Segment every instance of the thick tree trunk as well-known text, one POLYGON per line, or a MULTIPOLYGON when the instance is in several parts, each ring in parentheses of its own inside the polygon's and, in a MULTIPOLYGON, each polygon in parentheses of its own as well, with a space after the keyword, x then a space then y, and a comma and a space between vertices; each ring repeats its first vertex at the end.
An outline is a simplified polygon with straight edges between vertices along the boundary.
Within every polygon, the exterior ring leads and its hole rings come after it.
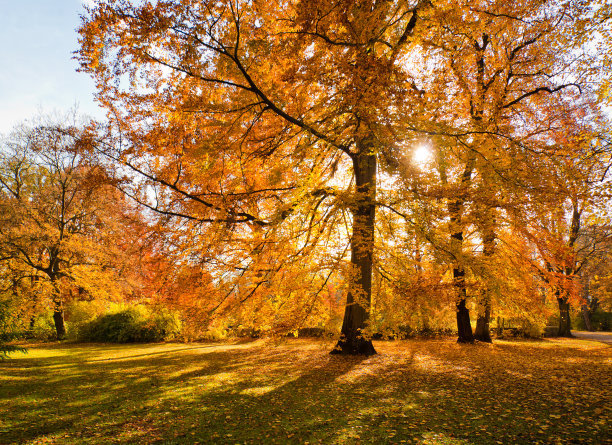
MULTIPOLYGON (((480 307, 483 309, 478 313, 476 326, 474 334, 474 339, 484 342, 492 343, 490 332, 491 298, 490 291, 486 286, 482 291, 480 301, 480 307)), ((495 254, 495 243, 496 235, 493 228, 495 223, 494 217, 491 211, 487 211, 484 216, 483 243, 483 254, 486 259, 490 259, 495 254)))
MULTIPOLYGON (((467 291, 465 281, 465 270, 460 266, 458 265, 453 268, 453 279, 457 294, 457 300, 456 304, 457 318, 458 340, 459 343, 473 343, 474 339, 471 326, 469 311, 466 304, 467 302, 467 291)), ((456 252, 460 252, 463 239, 463 232, 462 231, 451 234, 451 242, 454 246, 456 252)), ((459 219, 451 216, 451 223, 454 219, 459 219)))
POLYGON ((369 150, 360 147, 359 154, 354 155, 353 160, 356 182, 356 201, 352 207, 353 221, 353 232, 351 238, 351 259, 352 271, 340 339, 336 346, 330 353, 334 354, 352 354, 371 355, 376 353, 371 341, 365 333, 368 324, 371 300, 372 282, 372 258, 374 246, 375 205, 376 187, 376 156, 369 150))
POLYGON ((63 307, 61 303, 56 302, 55 305, 53 317, 56 331, 57 340, 63 340, 66 336, 66 332, 63 307))
POLYGON ((474 333, 474 339, 484 342, 492 343, 492 339, 490 333, 490 306, 486 305, 483 314, 478 314, 477 319, 476 327, 474 333))
POLYGON ((504 321, 504 320, 502 317, 498 316, 497 319, 497 336, 500 337, 503 335, 504 321))
MULTIPOLYGON (((451 237, 450 235, 451 249, 455 257, 455 264, 453 268, 453 282, 457 292, 456 301, 457 318, 458 340, 459 343, 473 343, 474 341, 469 315, 469 311, 466 304, 467 296, 467 292, 465 280, 465 271, 462 258, 463 232, 462 216, 465 199, 465 192, 470 182, 475 160, 473 156, 467 160, 461 179, 461 190, 457 198, 450 200, 448 204, 448 209, 450 220, 451 237)), ((446 176, 446 172, 441 172, 443 184, 447 182, 446 176)))
MULTIPOLYGON (((469 311, 466 304, 467 296, 467 291, 465 281, 465 271, 461 265, 456 265, 453 269, 453 280, 457 295, 456 305, 457 315, 458 343, 473 343, 474 339, 471 326, 469 311)), ((455 252, 460 253, 461 251, 463 239, 463 232, 459 231, 451 234, 451 242, 455 252)), ((460 221, 459 205, 454 203, 449 207, 451 210, 451 224, 453 225, 460 221)))
POLYGON ((455 268, 453 272, 461 296, 456 304, 457 315, 458 341, 460 343, 473 343, 474 339, 471 326, 469 311, 466 305, 466 290, 464 280, 464 270, 455 268))
POLYGON ((590 280, 591 279, 587 278, 583 280, 583 301, 581 305, 581 311, 585 326, 588 331, 593 331, 593 328, 591 318, 591 312, 589 308, 589 303, 588 305, 590 290, 590 280))
POLYGON ((571 333, 571 323, 569 310, 570 306, 569 302, 564 298, 558 297, 557 299, 559 307, 559 322, 558 337, 574 337, 571 333))
POLYGON ((53 286, 54 293, 54 297, 53 301, 54 305, 54 312, 53 316, 56 333, 57 340, 63 340, 66 336, 66 331, 64 318, 63 303, 61 292, 58 286, 57 279, 57 273, 53 272, 55 273, 50 274, 50 279, 53 286))
POLYGON ((457 305, 457 311, 458 343, 474 343, 474 338, 472 332, 471 324, 470 320, 469 311, 466 306, 466 302, 463 298, 457 305))
MULTIPOLYGON (((558 289, 556 295, 559 307, 559 324, 558 337, 574 337, 571 333, 571 323, 569 310, 570 306, 565 290, 562 291, 558 289)), ((579 210, 577 198, 573 198, 572 201, 573 210, 568 245, 572 251, 580 233, 581 221, 581 216, 582 210, 579 210)), ((566 267, 564 272, 567 277, 575 278, 575 268, 573 267, 566 267)))

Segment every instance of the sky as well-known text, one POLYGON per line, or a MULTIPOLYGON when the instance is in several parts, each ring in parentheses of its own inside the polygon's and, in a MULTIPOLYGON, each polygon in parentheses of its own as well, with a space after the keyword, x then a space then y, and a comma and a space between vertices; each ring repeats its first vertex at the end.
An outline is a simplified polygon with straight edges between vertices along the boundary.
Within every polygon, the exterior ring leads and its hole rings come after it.
POLYGON ((79 113, 100 119, 104 117, 104 113, 94 101, 95 86, 93 81, 87 74, 76 72, 78 65, 72 54, 78 47, 78 36, 76 29, 80 24, 79 14, 83 12, 83 0, 0 0, 0 133, 6 134, 16 125, 41 113, 66 112, 77 106, 79 113))

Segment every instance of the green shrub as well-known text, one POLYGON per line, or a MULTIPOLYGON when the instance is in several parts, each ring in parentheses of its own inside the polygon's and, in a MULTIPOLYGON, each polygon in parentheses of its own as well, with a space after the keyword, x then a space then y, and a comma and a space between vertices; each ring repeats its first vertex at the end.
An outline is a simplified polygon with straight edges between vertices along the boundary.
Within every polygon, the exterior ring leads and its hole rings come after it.
POLYGON ((11 340, 17 336, 11 318, 9 302, 5 300, 0 300, 0 360, 6 359, 10 353, 19 352, 27 353, 27 351, 23 348, 19 346, 5 344, 5 342, 11 340))
POLYGON ((599 331, 612 331, 612 312, 601 312, 597 312, 593 315, 596 315, 595 321, 598 325, 599 331))
POLYGON ((158 308, 152 312, 147 321, 147 327, 153 332, 155 336, 164 340, 172 340, 177 338, 181 335, 182 329, 182 323, 181 318, 178 313, 165 308, 158 308))
POLYGON ((34 321, 28 330, 26 337, 29 338, 44 341, 56 339, 56 331, 52 311, 46 311, 39 314, 34 317, 34 321))
POLYGON ((13 339, 15 334, 14 331, 14 324, 12 319, 10 309, 11 311, 10 305, 8 300, 0 300, 0 348, 3 341, 9 341, 13 339))
POLYGON ((129 310, 121 312, 103 315, 84 325, 81 330, 80 335, 80 340, 99 342, 110 342, 117 343, 132 342, 139 341, 136 339, 140 324, 136 312, 129 310))
POLYGON ((535 338, 540 338, 544 336, 556 336, 556 327, 553 335, 551 329, 555 322, 553 317, 549 318, 547 327, 547 320, 540 317, 516 317, 508 318, 496 317, 490 327, 491 333, 496 333, 499 338, 506 336, 514 337, 535 338))
POLYGON ((518 334, 526 338, 538 338, 543 337, 546 325, 542 322, 538 322, 530 320, 521 319, 518 323, 518 334))
POLYGON ((157 342, 176 338, 180 334, 181 324, 178 315, 168 310, 163 309, 154 313, 141 306, 134 306, 115 313, 106 314, 98 317, 83 326, 80 330, 79 339, 83 341, 119 343, 144 342, 157 342))
POLYGON ((70 339, 80 339, 82 336, 82 330, 91 322, 97 318, 106 314, 118 312, 125 309, 125 306, 96 300, 88 301, 80 301, 72 301, 66 304, 65 313, 68 335, 70 339))

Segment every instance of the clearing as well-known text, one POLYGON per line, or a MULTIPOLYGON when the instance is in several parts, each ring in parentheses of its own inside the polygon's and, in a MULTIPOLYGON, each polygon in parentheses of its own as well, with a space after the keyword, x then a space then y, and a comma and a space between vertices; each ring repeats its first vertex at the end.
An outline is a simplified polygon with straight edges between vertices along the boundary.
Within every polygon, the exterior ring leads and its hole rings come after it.
POLYGON ((331 343, 301 339, 271 343, 260 340, 246 343, 137 344, 131 345, 42 344, 31 346, 28 355, 13 354, 11 359, 0 362, 0 443, 276 443, 320 443, 527 444, 597 444, 612 443, 609 420, 612 413, 612 346, 586 339, 549 339, 541 341, 499 340, 492 344, 460 345, 449 339, 374 342, 379 355, 366 358, 330 356, 331 343))

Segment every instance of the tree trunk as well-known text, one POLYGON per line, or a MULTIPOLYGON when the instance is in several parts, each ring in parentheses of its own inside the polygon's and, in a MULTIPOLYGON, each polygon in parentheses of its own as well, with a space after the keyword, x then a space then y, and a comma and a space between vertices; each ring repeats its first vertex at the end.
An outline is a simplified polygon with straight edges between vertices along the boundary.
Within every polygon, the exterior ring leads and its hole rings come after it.
POLYGON ((490 306, 486 305, 483 314, 478 314, 477 319, 476 327, 474 333, 474 339, 484 342, 492 343, 492 339, 490 333, 490 306))
POLYGON ((55 302, 54 312, 53 316, 56 332, 57 340, 61 340, 65 339, 66 335, 66 331, 64 317, 63 305, 59 302, 55 302))
POLYGON ((587 304, 582 304, 581 307, 581 311, 585 325, 587 331, 594 331, 591 320, 591 315, 587 304))
MULTIPOLYGON (((466 163, 464 171, 461 177, 461 188, 457 198, 450 200, 447 207, 449 212, 451 236, 450 235, 451 247, 451 251, 453 252, 455 264, 453 268, 453 283, 457 291, 456 302, 457 317, 458 339, 459 343, 474 343, 469 314, 469 311, 466 304, 467 292, 465 281, 465 271, 462 258, 463 230, 462 216, 466 190, 470 182, 475 160, 472 155, 466 163)), ((445 184, 447 181, 445 172, 441 171, 442 180, 445 184)))
POLYGON ((371 355, 376 353, 372 343, 365 331, 368 325, 371 300, 372 282, 372 260, 374 245, 375 206, 376 188, 376 155, 372 153, 371 148, 366 146, 359 149, 359 153, 354 155, 353 162, 356 184, 356 199, 351 209, 353 216, 353 232, 351 238, 351 262, 352 268, 340 340, 331 352, 332 354, 371 355))
POLYGON ((503 335, 504 320, 502 317, 498 316, 497 319, 497 336, 500 337, 503 335))
POLYGON ((457 314, 458 342, 461 343, 473 343, 474 341, 469 314, 469 310, 466 305, 466 290, 464 282, 464 270, 455 268, 453 272, 460 293, 460 298, 456 304, 457 314))
POLYGON ((571 324, 570 315, 569 311, 570 305, 566 298, 557 297, 560 313, 559 322, 558 337, 574 337, 571 333, 571 324))
MULTIPOLYGON (((485 287, 482 291, 480 301, 480 306, 482 307, 482 311, 478 313, 476 326, 474 334, 474 339, 484 342, 492 343, 490 331, 491 297, 489 288, 485 287)), ((495 254, 495 243, 496 235, 494 229, 495 220, 490 210, 485 213, 484 229, 483 230, 483 254, 486 259, 490 259, 495 254)))
POLYGON ((583 286, 583 298, 581 306, 581 311, 585 325, 586 329, 589 331, 593 331, 593 328, 591 318, 591 311, 589 310, 589 306, 588 301, 589 303, 590 285, 590 280, 588 277, 582 281, 584 281, 583 286))
MULTIPOLYGON (((467 296, 467 291, 465 281, 465 271, 462 266, 457 265, 453 269, 453 279, 457 294, 457 300, 456 304, 457 316, 458 342, 461 343, 473 343, 474 339, 471 326, 469 311, 466 304, 467 296)), ((455 251, 459 252, 460 251, 463 239, 463 234, 461 231, 451 234, 451 240, 455 245, 455 251)), ((453 221, 453 217, 451 215, 451 221, 453 221)))
POLYGON ((50 273, 50 279, 53 286, 54 297, 53 301, 54 305, 54 312, 53 316, 56 333, 57 340, 63 340, 66 336, 66 331, 64 318, 63 303, 61 292, 58 286, 56 273, 50 273))
MULTIPOLYGON (((574 337, 571 333, 571 323, 569 310, 570 306, 567 296, 564 296, 566 291, 557 289, 556 294, 559 307, 559 324, 558 337, 574 337)), ((573 251, 575 243, 579 236, 581 224, 581 216, 582 210, 579 210, 577 198, 572 198, 572 204, 573 210, 568 243, 569 248, 573 251)), ((572 267, 565 267, 564 274, 568 277, 575 278, 575 259, 572 267)))

